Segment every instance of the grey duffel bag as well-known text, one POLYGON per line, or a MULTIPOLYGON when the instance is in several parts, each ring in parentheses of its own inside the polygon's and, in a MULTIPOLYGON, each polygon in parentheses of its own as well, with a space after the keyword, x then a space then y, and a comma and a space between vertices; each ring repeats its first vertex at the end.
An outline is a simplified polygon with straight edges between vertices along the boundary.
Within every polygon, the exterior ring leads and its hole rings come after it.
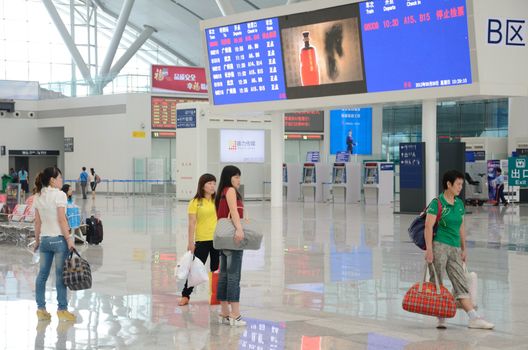
POLYGON ((241 223, 244 231, 244 239, 238 244, 234 241, 234 237, 236 229, 230 218, 222 218, 218 220, 214 235, 213 244, 214 248, 218 250, 259 250, 262 242, 262 233, 256 224, 252 220, 241 219, 241 223))

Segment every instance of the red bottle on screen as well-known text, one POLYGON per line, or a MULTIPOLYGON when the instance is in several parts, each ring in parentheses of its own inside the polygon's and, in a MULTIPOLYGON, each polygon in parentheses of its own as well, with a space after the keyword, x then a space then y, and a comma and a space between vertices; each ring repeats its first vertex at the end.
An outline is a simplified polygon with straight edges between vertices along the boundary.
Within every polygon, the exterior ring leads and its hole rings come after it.
POLYGON ((317 61, 316 50, 314 46, 310 46, 309 32, 302 32, 303 36, 304 46, 301 50, 300 56, 301 68, 301 78, 302 86, 319 85, 319 69, 317 61))

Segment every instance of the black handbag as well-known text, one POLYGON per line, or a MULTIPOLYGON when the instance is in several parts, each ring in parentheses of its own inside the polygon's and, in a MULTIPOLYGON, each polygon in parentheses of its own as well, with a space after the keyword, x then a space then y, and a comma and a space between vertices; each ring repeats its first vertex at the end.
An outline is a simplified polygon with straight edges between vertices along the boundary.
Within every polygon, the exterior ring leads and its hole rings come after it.
MULTIPOLYGON (((408 229, 408 232, 411 239, 417 246, 423 250, 426 250, 425 233, 425 225, 427 213, 428 206, 419 216, 415 218, 408 229)), ((438 209, 437 213, 436 222, 433 228, 433 235, 436 234, 437 228, 442 215, 442 204, 439 198, 436 198, 438 205, 438 209)))
POLYGON ((71 290, 82 290, 91 288, 92 284, 92 280, 91 269, 88 261, 82 258, 75 248, 74 250, 70 252, 69 257, 64 261, 63 278, 64 284, 71 290), (75 252, 76 256, 73 255, 75 252))

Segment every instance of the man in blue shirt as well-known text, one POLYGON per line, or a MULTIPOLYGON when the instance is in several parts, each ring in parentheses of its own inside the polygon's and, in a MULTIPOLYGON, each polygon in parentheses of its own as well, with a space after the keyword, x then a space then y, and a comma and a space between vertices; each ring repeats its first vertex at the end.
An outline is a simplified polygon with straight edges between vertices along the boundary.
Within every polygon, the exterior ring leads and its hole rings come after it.
POLYGON ((86 191, 86 187, 88 182, 88 178, 89 176, 87 172, 86 171, 86 167, 82 167, 82 171, 79 178, 81 184, 82 192, 83 199, 87 199, 86 191))
POLYGON ((508 203, 504 195, 504 184, 505 180, 503 175, 502 174, 502 169, 500 168, 496 168, 497 178, 495 179, 496 191, 496 202, 495 206, 498 206, 501 201, 507 207, 508 203))
POLYGON ((28 176, 29 176, 27 171, 23 168, 18 172, 18 178, 21 185, 22 190, 26 193, 30 192, 29 191, 28 176))

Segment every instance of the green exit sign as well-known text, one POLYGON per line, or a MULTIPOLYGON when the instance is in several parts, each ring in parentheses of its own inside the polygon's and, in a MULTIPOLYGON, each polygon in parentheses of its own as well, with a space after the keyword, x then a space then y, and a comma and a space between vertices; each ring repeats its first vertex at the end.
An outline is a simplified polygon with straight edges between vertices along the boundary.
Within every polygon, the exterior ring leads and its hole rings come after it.
POLYGON ((509 186, 513 186, 528 187, 528 157, 510 157, 508 160, 508 182, 509 186))

